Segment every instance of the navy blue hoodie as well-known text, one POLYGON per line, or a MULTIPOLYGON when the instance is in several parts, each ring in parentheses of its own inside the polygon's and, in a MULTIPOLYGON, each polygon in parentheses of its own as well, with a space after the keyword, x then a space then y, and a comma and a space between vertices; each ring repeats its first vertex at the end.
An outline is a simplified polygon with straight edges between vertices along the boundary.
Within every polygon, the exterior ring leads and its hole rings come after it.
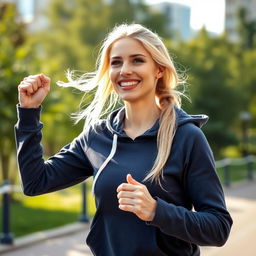
POLYGON ((163 188, 153 182, 144 182, 143 180, 152 167, 157 154, 157 134, 160 122, 155 123, 153 127, 133 140, 123 132, 123 121, 126 113, 123 108, 113 112, 107 119, 100 121, 94 129, 90 128, 84 131, 68 145, 62 148, 61 151, 46 161, 42 159, 43 150, 40 144, 42 124, 39 120, 40 114, 40 109, 24 109, 18 107, 19 120, 15 127, 19 168, 21 175, 24 192, 27 195, 33 196, 62 189, 78 183, 90 176, 94 176, 94 191, 97 210, 91 225, 91 229, 86 241, 95 256, 150 256, 179 255, 183 256, 200 255, 198 245, 221 246, 226 242, 232 224, 232 220, 226 208, 222 189, 215 170, 212 152, 200 127, 207 121, 208 117, 203 115, 189 115, 180 109, 176 109, 177 119, 177 128, 170 155, 164 168, 161 183, 163 188), (138 181, 145 184, 151 194, 157 201, 156 213, 154 219, 150 222, 141 221, 135 214, 119 210, 116 188, 122 183, 126 182, 126 176, 129 172, 138 181))

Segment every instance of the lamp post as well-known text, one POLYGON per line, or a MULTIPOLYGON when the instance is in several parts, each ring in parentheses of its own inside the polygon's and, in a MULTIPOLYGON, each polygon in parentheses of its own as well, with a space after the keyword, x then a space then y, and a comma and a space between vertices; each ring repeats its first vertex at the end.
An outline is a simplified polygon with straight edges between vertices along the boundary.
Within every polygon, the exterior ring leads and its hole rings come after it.
POLYGON ((240 114, 240 118, 242 126, 242 152, 243 156, 248 156, 249 154, 249 122, 251 119, 251 115, 250 113, 246 111, 242 111, 240 114))

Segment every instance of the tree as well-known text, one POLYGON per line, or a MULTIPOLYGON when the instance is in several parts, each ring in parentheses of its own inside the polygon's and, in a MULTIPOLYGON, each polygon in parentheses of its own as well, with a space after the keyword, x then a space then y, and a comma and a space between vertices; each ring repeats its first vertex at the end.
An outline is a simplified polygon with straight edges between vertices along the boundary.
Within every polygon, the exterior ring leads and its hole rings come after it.
POLYGON ((23 77, 27 75, 26 69, 29 53, 28 55, 28 50, 24 45, 26 38, 24 24, 17 21, 17 14, 15 5, 11 4, 1 3, 0 6, 0 76, 1 85, 0 96, 0 118, 1 122, 0 129, 0 157, 2 173, 2 179, 9 179, 10 163, 11 154, 15 151, 15 144, 13 132, 13 128, 17 118, 15 107, 17 103, 17 86, 23 77))
POLYGON ((56 81, 60 80, 65 81, 65 72, 67 69, 89 71, 93 71, 96 58, 94 51, 96 43, 103 39, 106 23, 102 0, 91 1, 75 0, 70 5, 70 1, 55 0, 50 3, 46 13, 50 25, 43 31, 39 31, 31 36, 30 41, 31 48, 37 49, 38 66, 30 66, 30 71, 34 73, 42 72, 51 77, 52 83, 51 93, 47 97, 43 104, 42 120, 45 124, 43 140, 46 155, 51 155, 57 151, 62 145, 68 143, 82 130, 82 124, 74 127, 69 114, 77 111, 83 94, 79 93, 70 88, 60 88, 55 85, 56 81), (58 132, 52 132, 58 129, 58 132))
POLYGON ((63 75, 63 71, 69 68, 79 70, 91 71, 95 68, 94 64, 97 57, 97 53, 100 43, 104 38, 107 33, 114 25, 126 22, 136 22, 144 24, 153 30, 157 30, 161 36, 169 36, 169 32, 165 26, 167 20, 165 16, 155 11, 153 11, 141 0, 134 1, 128 0, 114 0, 110 1, 98 0, 75 0, 71 2, 67 0, 52 0, 46 13, 49 24, 45 31, 38 31, 37 35, 33 35, 33 39, 43 60, 47 61, 47 68, 45 64, 44 69, 54 77, 60 79, 63 75))
POLYGON ((239 36, 238 46, 235 56, 237 57, 233 63, 233 82, 238 83, 237 86, 239 89, 242 102, 242 112, 249 112, 251 116, 250 125, 250 138, 249 140, 251 153, 256 152, 255 140, 256 136, 256 130, 251 128, 256 126, 256 91, 255 87, 256 79, 255 69, 256 57, 256 19, 251 17, 249 20, 248 14, 246 9, 242 7, 238 11, 237 17, 238 21, 237 31, 239 36), (254 143, 252 142, 254 137, 254 143))
POLYGON ((236 142, 236 135, 233 127, 239 115, 239 109, 241 109, 241 101, 239 101, 239 92, 236 86, 231 84, 229 82, 232 77, 230 69, 230 64, 233 59, 232 50, 234 53, 235 47, 223 37, 210 38, 205 29, 202 29, 196 38, 178 45, 176 50, 176 54, 181 61, 182 65, 188 69, 188 75, 189 93, 192 100, 192 104, 186 104, 185 107, 189 112, 196 113, 203 113, 209 115, 210 119, 209 123, 205 126, 204 130, 216 156, 220 156, 222 149, 227 146, 236 142))
POLYGON ((248 20, 247 16, 247 12, 245 8, 243 7, 241 7, 238 11, 238 16, 237 14, 238 20, 238 25, 237 29, 239 36, 240 46, 241 44, 242 49, 253 49, 256 45, 256 19, 252 20, 248 20))
POLYGON ((109 28, 112 28, 114 25, 124 23, 124 22, 131 23, 138 23, 144 25, 153 31, 157 31, 160 36, 166 38, 170 38, 172 33, 169 30, 167 25, 168 23, 168 19, 166 15, 158 11, 153 9, 146 5, 144 0, 112 0, 109 5, 110 9, 109 24, 109 28))

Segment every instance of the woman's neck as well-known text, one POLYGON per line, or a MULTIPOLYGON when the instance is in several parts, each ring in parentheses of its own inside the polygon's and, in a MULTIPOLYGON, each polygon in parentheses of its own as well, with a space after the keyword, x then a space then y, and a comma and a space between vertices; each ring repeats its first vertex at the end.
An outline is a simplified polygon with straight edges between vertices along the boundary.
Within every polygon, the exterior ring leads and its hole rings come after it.
POLYGON ((146 105, 142 103, 141 104, 137 103, 136 104, 130 103, 125 103, 125 113, 124 130, 127 134, 129 137, 134 138, 141 134, 143 134, 146 130, 150 129, 159 117, 160 115, 160 110, 156 103, 146 105))

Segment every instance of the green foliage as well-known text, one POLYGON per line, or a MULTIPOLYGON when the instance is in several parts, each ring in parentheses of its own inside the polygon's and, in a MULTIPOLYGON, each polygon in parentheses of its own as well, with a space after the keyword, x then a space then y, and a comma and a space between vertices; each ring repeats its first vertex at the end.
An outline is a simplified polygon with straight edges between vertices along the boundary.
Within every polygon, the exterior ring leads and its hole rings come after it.
POLYGON ((197 37, 187 42, 177 45, 176 53, 182 63, 182 65, 189 68, 188 72, 188 83, 190 84, 189 93, 192 100, 192 104, 186 104, 185 107, 189 112, 196 113, 203 113, 209 115, 210 119, 209 123, 205 126, 204 130, 216 155, 219 157, 220 149, 236 142, 235 132, 232 128, 237 119, 241 105, 239 99, 238 89, 234 85, 230 84, 231 75, 230 68, 230 64, 233 58, 233 55, 228 53, 233 51, 234 46, 222 37, 211 38, 203 28, 197 37))
POLYGON ((0 156, 2 171, 2 179, 8 179, 10 155, 15 149, 15 144, 13 136, 13 127, 16 121, 16 109, 15 107, 18 101, 17 96, 17 86, 22 79, 27 73, 25 68, 27 64, 29 54, 28 53, 28 49, 24 45, 26 36, 24 30, 25 29, 23 24, 17 22, 17 13, 14 4, 0 4, 0 80, 1 86, 0 95, 0 118, 1 122, 0 129, 0 156))
POLYGON ((158 34, 163 37, 171 37, 171 31, 169 31, 167 27, 168 19, 165 15, 155 10, 150 9, 150 7, 144 3, 144 0, 134 0, 136 1, 128 0, 112 0, 110 5, 108 7, 110 8, 109 23, 108 27, 111 29, 114 25, 124 23, 124 22, 129 23, 138 23, 143 25, 149 28, 153 31, 157 31, 158 34))
MULTIPOLYGON (((189 41, 178 44, 174 49, 175 55, 178 56, 175 60, 177 66, 187 71, 189 94, 192 100, 192 104, 185 102, 184 108, 193 113, 203 113, 209 115, 210 119, 204 130, 216 156, 218 157, 225 157, 225 148, 232 146, 240 147, 239 143, 242 139, 242 123, 240 116, 242 111, 250 112, 253 117, 249 126, 252 128, 256 121, 256 75, 254 71, 254 67, 256 62, 256 49, 243 49, 237 44, 229 42, 225 36, 211 38, 203 28, 197 36, 189 41)), ((253 144, 253 131, 251 128, 251 137, 248 142, 253 144)), ((253 145, 249 145, 249 149, 254 149, 253 145)))
POLYGON ((252 20, 248 20, 247 17, 247 12, 245 8, 244 7, 240 7, 242 8, 238 9, 238 16, 237 14, 238 22, 238 27, 237 29, 239 34, 239 38, 240 44, 243 49, 252 49, 256 47, 256 19, 252 20))
POLYGON ((54 0, 50 4, 46 14, 49 21, 49 26, 46 31, 40 31, 31 39, 32 46, 38 49, 38 54, 45 63, 42 67, 42 72, 46 73, 54 79, 58 80, 63 77, 63 71, 69 69, 81 70, 86 71, 91 71, 95 69, 95 62, 98 54, 97 49, 109 30, 115 25, 125 22, 137 22, 145 25, 158 32, 162 36, 166 36, 170 33, 165 29, 166 17, 150 10, 142 1, 120 0, 108 1, 110 3, 105 3, 106 1, 100 0, 87 1, 81 0, 68 1, 54 0))
MULTIPOLYGON (((247 145, 249 149, 249 153, 254 154, 256 153, 256 142, 255 144, 256 133, 255 129, 251 129, 256 126, 256 76, 255 72, 256 54, 256 19, 251 17, 252 18, 248 19, 248 15, 246 9, 242 7, 243 8, 238 9, 238 16, 237 14, 238 25, 237 30, 239 38, 236 51, 234 53, 234 60, 232 63, 232 78, 230 82, 236 85, 239 90, 239 99, 242 103, 242 107, 241 111, 251 113, 251 119, 248 124, 249 128, 248 134, 249 136, 249 145, 247 145)), ((241 145, 242 147, 246 145, 241 145)))

